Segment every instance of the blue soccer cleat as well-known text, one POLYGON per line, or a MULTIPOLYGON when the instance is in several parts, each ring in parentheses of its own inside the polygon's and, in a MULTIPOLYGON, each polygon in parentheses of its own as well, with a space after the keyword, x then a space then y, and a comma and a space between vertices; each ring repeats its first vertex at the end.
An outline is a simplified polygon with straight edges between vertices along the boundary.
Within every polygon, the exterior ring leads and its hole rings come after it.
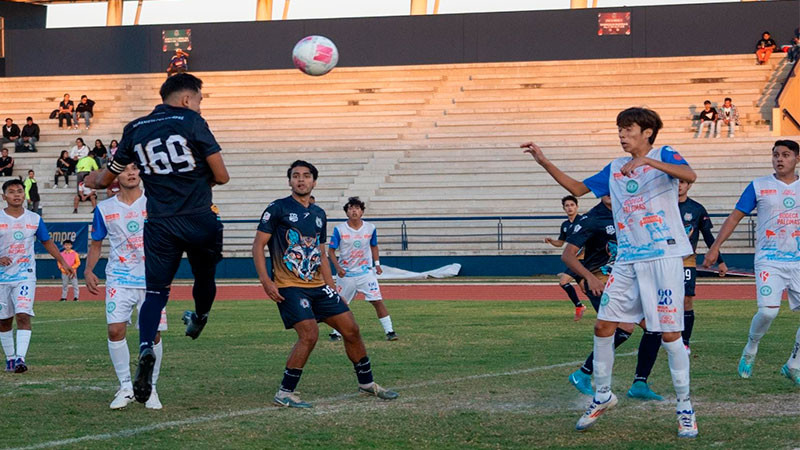
POLYGON ((7 362, 6 366, 5 371, 11 373, 15 372, 15 360, 13 359, 8 359, 7 362))
POLYGON ((569 382, 581 393, 585 395, 593 396, 594 392, 591 381, 591 376, 578 369, 569 376, 569 382))
POLYGON ((274 396, 273 403, 278 406, 294 408, 312 408, 312 404, 302 401, 299 397, 297 392, 286 392, 280 391, 274 396))
POLYGON ((27 372, 28 368, 25 362, 22 358, 17 358, 14 363, 14 372, 17 373, 22 373, 27 372))
POLYGON ((800 386, 800 369, 793 369, 788 367, 785 363, 782 367, 781 372, 784 376, 791 380, 795 385, 800 386))
POLYGON ((645 400, 651 400, 662 401, 663 397, 651 390, 647 382, 639 380, 641 381, 635 381, 627 393, 627 397, 634 398, 645 400))
POLYGON ((743 353, 740 359, 738 367, 738 372, 739 376, 746 379, 752 376, 753 367, 756 356, 755 354, 749 354, 743 353))

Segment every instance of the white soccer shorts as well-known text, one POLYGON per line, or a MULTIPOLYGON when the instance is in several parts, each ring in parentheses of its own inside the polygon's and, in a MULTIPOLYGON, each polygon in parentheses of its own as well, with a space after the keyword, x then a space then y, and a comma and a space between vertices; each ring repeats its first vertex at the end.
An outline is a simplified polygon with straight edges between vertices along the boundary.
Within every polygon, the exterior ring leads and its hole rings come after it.
MULTIPOLYGON (((137 310, 137 322, 136 327, 139 328, 138 321, 138 314, 145 299, 145 289, 110 287, 106 286, 106 312, 107 324, 118 323, 131 323, 131 319, 134 306, 137 310)), ((158 331, 162 331, 167 330, 167 322, 166 311, 164 307, 161 312, 161 316, 158 331)))
POLYGON ((33 309, 36 285, 35 281, 23 281, 18 283, 0 284, 0 320, 11 318, 16 314, 22 313, 31 316, 35 316, 33 309))
POLYGON ((340 296, 348 305, 353 299, 358 291, 365 295, 365 300, 370 302, 382 300, 380 289, 376 276, 372 273, 368 273, 357 277, 336 277, 337 290, 340 296))
POLYGON ((794 264, 790 266, 772 266, 756 265, 755 267, 757 298, 757 303, 758 307, 779 307, 782 299, 782 293, 786 290, 790 308, 794 311, 800 310, 800 265, 794 264))
POLYGON ((678 332, 683 330, 684 298, 684 284, 683 257, 671 257, 655 260, 614 266, 602 296, 597 318, 606 321, 628 323, 639 323, 644 317, 647 330, 657 332, 678 332))

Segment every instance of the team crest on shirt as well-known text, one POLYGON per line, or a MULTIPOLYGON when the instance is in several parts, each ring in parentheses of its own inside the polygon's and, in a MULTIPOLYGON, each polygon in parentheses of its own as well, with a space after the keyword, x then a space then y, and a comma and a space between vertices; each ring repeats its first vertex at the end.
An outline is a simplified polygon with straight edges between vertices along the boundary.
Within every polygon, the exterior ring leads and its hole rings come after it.
POLYGON ((134 233, 138 231, 140 227, 138 223, 138 222, 131 220, 126 226, 127 230, 132 233, 134 233))
POLYGON ((322 222, 321 218, 317 217, 315 222, 317 227, 322 227, 322 222))
POLYGON ((359 240, 357 240, 353 242, 353 247, 356 248, 360 248, 362 245, 361 241, 359 240))
POLYGON ((794 198, 790 197, 786 197, 783 201, 783 205, 787 208, 792 208, 794 207, 796 202, 795 202, 794 198))
POLYGON ((612 225, 607 225, 605 228, 607 234, 610 235, 614 235, 616 230, 615 231, 615 227, 612 225))
POLYGON ((13 238, 16 240, 21 240, 24 238, 24 234, 20 231, 17 231, 13 233, 13 238))
POLYGON ((629 180, 626 184, 626 189, 628 193, 635 193, 639 188, 639 183, 634 180, 629 180))
POLYGON ((319 236, 303 236, 297 229, 291 229, 286 232, 287 249, 283 257, 284 266, 303 281, 311 281, 316 273, 322 262, 322 258, 319 249, 319 236))
POLYGON ((573 229, 573 233, 577 233, 582 228, 580 224, 577 224, 573 229))
POLYGON ((684 216, 684 221, 688 222, 692 220, 693 216, 692 214, 687 212, 684 216))
POLYGON ((291 222, 297 222, 299 219, 296 213, 290 213, 288 219, 291 222))
POLYGON ((267 223, 269 220, 271 216, 271 214, 267 211, 265 211, 262 216, 261 221, 263 223, 267 223))

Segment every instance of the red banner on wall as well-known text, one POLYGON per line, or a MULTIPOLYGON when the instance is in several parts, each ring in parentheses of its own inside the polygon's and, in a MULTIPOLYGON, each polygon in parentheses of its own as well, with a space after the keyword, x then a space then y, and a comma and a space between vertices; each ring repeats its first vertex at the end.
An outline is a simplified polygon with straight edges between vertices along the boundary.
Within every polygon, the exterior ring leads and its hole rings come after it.
POLYGON ((631 35, 630 24, 630 12, 613 12, 611 13, 598 13, 598 36, 611 35, 631 35))

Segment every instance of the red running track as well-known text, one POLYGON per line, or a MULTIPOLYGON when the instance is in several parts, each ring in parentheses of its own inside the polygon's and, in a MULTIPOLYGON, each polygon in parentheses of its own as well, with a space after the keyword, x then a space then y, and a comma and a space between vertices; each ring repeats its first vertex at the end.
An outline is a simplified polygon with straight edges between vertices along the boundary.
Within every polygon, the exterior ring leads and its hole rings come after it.
MULTIPOLYGON (((410 284, 406 285, 386 284, 380 287, 385 300, 456 300, 479 301, 533 301, 566 299, 564 291, 558 285, 518 284, 410 284)), ((755 284, 710 284, 696 286, 697 300, 756 299, 755 284)), ((267 299, 260 285, 222 285, 217 286, 217 300, 246 300, 267 299)), ((38 286, 36 296, 37 301, 58 301, 61 294, 61 286, 38 286)), ((172 288, 170 298, 176 300, 191 300, 191 285, 177 285, 172 288)), ((104 300, 103 294, 97 296, 91 295, 82 285, 81 290, 81 300, 104 300)))

